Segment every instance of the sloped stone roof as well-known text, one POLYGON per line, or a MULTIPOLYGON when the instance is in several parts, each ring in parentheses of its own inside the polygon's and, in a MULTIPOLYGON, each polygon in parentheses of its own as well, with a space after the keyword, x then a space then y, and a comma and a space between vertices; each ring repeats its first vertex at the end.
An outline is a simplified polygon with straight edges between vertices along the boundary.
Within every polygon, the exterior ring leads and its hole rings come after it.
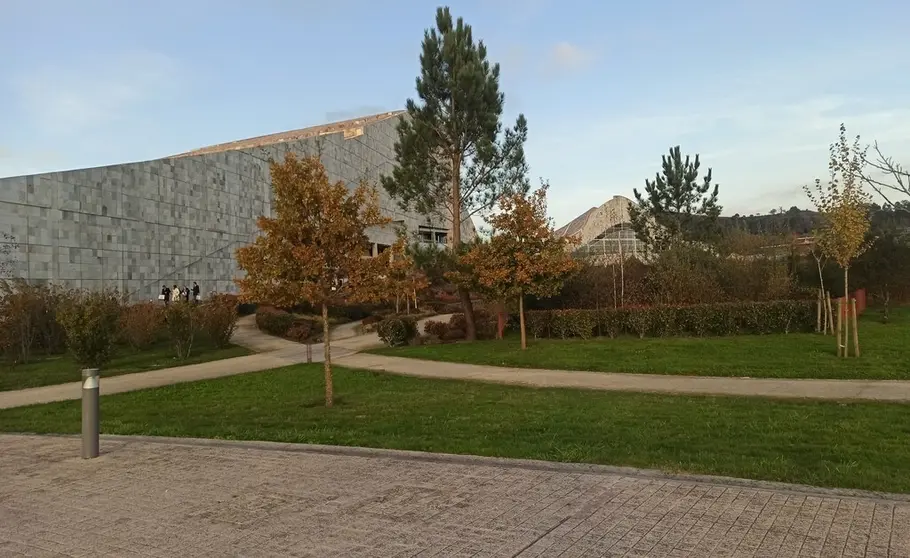
POLYGON ((313 137, 327 134, 344 132, 366 126, 401 115, 407 111, 401 110, 359 117, 352 119, 314 126, 301 129, 288 131, 228 142, 200 148, 174 156, 181 157, 214 153, 258 147, 313 137))
POLYGON ((622 196, 615 196, 597 208, 592 208, 574 219, 564 226, 556 230, 557 236, 576 236, 582 244, 590 242, 606 231, 617 225, 630 222, 629 208, 634 204, 630 199, 622 196))

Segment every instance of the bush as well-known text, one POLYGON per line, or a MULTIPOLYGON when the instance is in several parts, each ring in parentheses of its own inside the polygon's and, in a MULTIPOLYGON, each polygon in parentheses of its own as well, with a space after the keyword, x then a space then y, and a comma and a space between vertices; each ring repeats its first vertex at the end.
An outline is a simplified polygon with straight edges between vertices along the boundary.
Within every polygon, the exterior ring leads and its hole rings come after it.
POLYGON ((579 337, 586 340, 592 336, 597 325, 597 312, 592 310, 554 310, 551 315, 551 330, 553 336, 562 338, 575 337, 579 337))
POLYGON ((194 303, 180 301, 168 304, 165 311, 167 330, 177 358, 181 360, 186 359, 190 354, 197 329, 199 328, 197 307, 194 303))
POLYGON ((599 311, 597 318, 598 322, 598 328, 600 335, 604 335, 613 338, 623 334, 629 328, 628 321, 628 312, 623 309, 608 309, 599 311))
POLYGON ((165 324, 165 314, 163 306, 150 302, 126 305, 122 308, 119 320, 120 338, 136 350, 145 349, 153 344, 163 332, 165 324))
POLYGON ((94 292, 83 292, 72 297, 64 303, 57 314, 57 318, 66 333, 68 348, 77 363, 86 368, 100 368, 112 358, 114 343, 119 327, 120 304, 117 294, 112 291, 96 291, 94 292))
POLYGON ((276 309, 272 307, 260 307, 256 313, 256 323, 258 328, 262 331, 269 334, 277 336, 285 336, 293 324, 294 320, 294 316, 282 310, 276 309))
POLYGON ((72 292, 49 285, 31 285, 21 280, 0 282, 0 350, 7 359, 14 363, 25 363, 29 361, 34 351, 39 349, 48 354, 57 354, 65 351, 66 334, 64 330, 57 319, 57 313, 61 306, 75 295, 72 292))
POLYGON ((814 330, 816 317, 815 300, 782 300, 767 302, 742 302, 680 306, 655 306, 594 311, 582 309, 577 310, 531 311, 526 312, 526 325, 529 333, 535 337, 554 337, 559 338, 591 336, 596 328, 603 335, 614 337, 625 334, 641 337, 664 337, 676 335, 707 336, 722 336, 742 334, 759 334, 809 332, 814 330))
POLYGON ((235 330, 238 317, 238 309, 235 298, 230 295, 215 295, 197 307, 199 327, 208 339, 218 348, 224 348, 230 345, 230 340, 235 330))
POLYGON ((308 341, 314 336, 322 333, 322 321, 303 318, 294 319, 285 336, 291 340, 302 343, 308 341))
POLYGON ((446 336, 450 329, 449 323, 432 320, 427 320, 424 325, 424 334, 427 335, 434 336, 440 339, 444 339, 446 336))
POLYGON ((416 322, 412 319, 397 317, 390 317, 380 322, 377 327, 377 332, 380 338, 387 346, 394 347, 408 345, 417 335, 417 331, 416 322))

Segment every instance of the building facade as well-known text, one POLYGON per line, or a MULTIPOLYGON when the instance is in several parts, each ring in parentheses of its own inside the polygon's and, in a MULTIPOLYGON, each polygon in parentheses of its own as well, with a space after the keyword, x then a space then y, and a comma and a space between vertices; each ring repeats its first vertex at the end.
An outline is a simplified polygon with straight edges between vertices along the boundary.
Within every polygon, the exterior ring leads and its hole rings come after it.
MULTIPOLYGON (((18 247, 14 274, 33 283, 49 282, 75 288, 96 289, 114 287, 134 300, 154 299, 163 285, 189 285, 196 280, 205 292, 236 292, 234 281, 241 273, 234 258, 236 249, 253 241, 257 233, 256 221, 260 215, 270 215, 272 195, 268 160, 282 160, 290 151, 300 156, 319 155, 332 181, 341 180, 353 189, 362 179, 378 186, 382 211, 393 220, 393 225, 368 231, 373 255, 395 242, 397 230, 403 227, 416 240, 446 244, 449 226, 442 218, 403 211, 378 184, 380 175, 391 173, 395 158, 396 125, 405 112, 396 111, 299 130, 216 145, 158 160, 0 179, 0 231, 12 235, 18 247)), ((470 219, 461 228, 466 240, 476 234, 470 219)))
POLYGON ((579 243, 575 250, 575 256, 593 263, 609 264, 624 258, 633 257, 639 259, 645 259, 645 247, 638 239, 631 227, 630 209, 634 203, 624 196, 615 196, 597 208, 593 207, 556 231, 559 236, 574 236, 579 243))

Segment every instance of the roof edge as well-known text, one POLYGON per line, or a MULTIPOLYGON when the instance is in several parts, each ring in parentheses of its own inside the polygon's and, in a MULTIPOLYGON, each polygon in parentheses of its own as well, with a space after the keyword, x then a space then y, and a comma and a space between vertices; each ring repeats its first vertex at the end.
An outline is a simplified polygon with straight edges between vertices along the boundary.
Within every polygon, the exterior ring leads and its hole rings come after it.
POLYGON ((397 110, 358 117, 351 119, 313 126, 305 128, 270 134, 222 143, 199 148, 169 157, 176 158, 239 150, 270 145, 325 135, 344 132, 353 129, 377 123, 404 114, 407 110, 397 110))

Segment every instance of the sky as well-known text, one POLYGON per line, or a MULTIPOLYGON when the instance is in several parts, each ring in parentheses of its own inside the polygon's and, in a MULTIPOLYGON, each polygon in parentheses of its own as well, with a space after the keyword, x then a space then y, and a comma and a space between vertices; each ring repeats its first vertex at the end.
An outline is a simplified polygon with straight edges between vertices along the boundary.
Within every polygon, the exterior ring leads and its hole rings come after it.
MULTIPOLYGON (((780 207, 809 206, 801 187, 827 175, 827 150, 842 122, 865 143, 877 140, 885 152, 910 166, 910 42, 906 35, 910 3, 898 0, 857 3, 844 0, 695 0, 682 4, 669 0, 596 2, 575 0, 453 0, 448 4, 487 45, 491 60, 501 64, 506 126, 521 112, 528 118, 530 135, 526 149, 532 175, 550 181, 549 213, 558 226, 615 195, 630 196, 660 169, 660 158, 675 144, 713 170, 725 215, 761 213, 780 207)), ((150 3, 115 0, 0 0, 0 177, 159 158, 212 144, 402 108, 413 91, 423 31, 433 25, 437 3, 417 0, 243 0, 159 0, 150 3)))

